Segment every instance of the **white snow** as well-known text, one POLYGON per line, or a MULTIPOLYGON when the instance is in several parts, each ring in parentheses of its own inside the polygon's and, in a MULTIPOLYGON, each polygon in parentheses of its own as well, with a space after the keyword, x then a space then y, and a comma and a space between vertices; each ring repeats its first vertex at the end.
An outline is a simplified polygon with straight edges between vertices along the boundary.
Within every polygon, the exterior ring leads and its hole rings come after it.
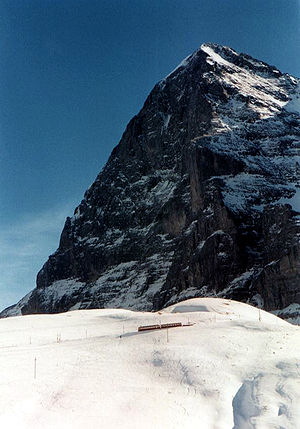
MULTIPOLYGON (((219 292, 218 292, 217 296, 222 297, 226 296, 229 292, 231 292, 236 289, 238 289, 242 286, 243 287, 246 281, 252 277, 254 273, 254 269, 249 270, 251 271, 247 271, 243 273, 238 277, 233 280, 226 288, 219 292)), ((254 302, 258 303, 257 302, 257 295, 255 295, 254 302)), ((259 307, 263 306, 260 303, 259 307)))
MULTIPOLYGON (((252 98, 252 100, 249 99, 248 108, 259 114, 260 117, 265 119, 275 115, 283 108, 295 110, 299 109, 299 91, 295 91, 295 96, 288 104, 286 100, 288 95, 287 91, 282 86, 281 82, 276 75, 274 76, 267 73, 256 71, 256 74, 244 67, 241 67, 227 60, 217 53, 212 46, 204 44, 200 49, 208 55, 206 61, 211 65, 216 64, 221 70, 220 84, 225 84, 232 88, 238 89, 239 95, 252 98)), ((247 61, 255 65, 259 65, 260 68, 264 67, 262 63, 247 58, 247 61)), ((230 103, 236 102, 238 108, 241 101, 231 98, 230 103)))
POLYGON ((161 113, 162 118, 163 120, 163 124, 161 134, 165 131, 167 130, 169 123, 170 120, 172 115, 170 114, 166 114, 168 115, 161 113))
POLYGON ((283 318, 289 322, 294 324, 296 325, 300 325, 300 315, 299 317, 300 309, 300 304, 296 303, 294 303, 280 310, 276 310, 272 311, 272 313, 279 316, 283 318))
POLYGON ((225 189, 223 190, 224 204, 234 212, 243 212, 247 208, 249 203, 252 204, 252 207, 260 211, 265 199, 266 190, 273 189, 277 190, 279 192, 287 192, 292 190, 292 186, 270 183, 261 175, 255 174, 241 173, 234 176, 220 176, 224 181, 226 185, 225 189), (263 203, 259 205, 254 204, 256 198, 263 203))
POLYGON ((56 281, 47 287, 47 292, 44 296, 44 303, 50 304, 52 302, 59 300, 63 297, 67 297, 79 291, 86 285, 77 279, 70 278, 72 279, 64 279, 56 281))
POLYGON ((217 63, 223 65, 225 65, 231 68, 235 68, 237 66, 235 66, 231 63, 223 58, 218 54, 209 46, 205 44, 203 44, 200 49, 208 54, 207 62, 210 63, 217 63))
POLYGON ((134 428, 194 428, 216 429, 275 428, 296 429, 300 427, 300 363, 300 328, 289 324, 273 315, 242 303, 215 298, 196 298, 176 304, 158 313, 135 312, 114 309, 73 311, 65 314, 24 316, 0 320, 1 373, 0 406, 0 427, 31 429, 134 428), (137 326, 162 322, 180 322, 194 325, 177 328, 137 333, 137 326))
POLYGON ((290 100, 284 107, 284 108, 290 112, 295 113, 300 113, 300 84, 299 82, 290 100))
POLYGON ((21 311, 22 307, 27 304, 31 296, 32 292, 33 291, 31 291, 22 298, 17 304, 7 308, 5 312, 6 317, 15 316, 21 316, 22 312, 21 311))
POLYGON ((155 254, 145 259, 144 262, 135 261, 125 262, 111 267, 104 271, 93 285, 85 291, 91 296, 97 296, 97 292, 100 292, 102 297, 107 297, 107 302, 106 307, 129 308, 151 308, 154 294, 160 290, 166 279, 168 272, 173 260, 173 251, 160 254, 155 254))

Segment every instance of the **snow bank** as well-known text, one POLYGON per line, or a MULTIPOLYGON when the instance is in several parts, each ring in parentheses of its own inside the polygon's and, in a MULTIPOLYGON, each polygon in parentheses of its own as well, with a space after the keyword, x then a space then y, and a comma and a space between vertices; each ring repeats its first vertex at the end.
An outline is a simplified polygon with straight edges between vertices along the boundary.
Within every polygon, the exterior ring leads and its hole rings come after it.
POLYGON ((22 316, 0 320, 1 374, 0 405, 0 426, 22 429, 78 428, 178 428, 233 429, 278 427, 285 428, 299 428, 300 373, 299 362, 300 343, 299 328, 254 307, 225 299, 197 298, 179 303, 157 313, 137 312, 116 309, 75 311, 54 315, 22 316), (190 326, 138 333, 137 326, 164 322, 181 322, 190 326))

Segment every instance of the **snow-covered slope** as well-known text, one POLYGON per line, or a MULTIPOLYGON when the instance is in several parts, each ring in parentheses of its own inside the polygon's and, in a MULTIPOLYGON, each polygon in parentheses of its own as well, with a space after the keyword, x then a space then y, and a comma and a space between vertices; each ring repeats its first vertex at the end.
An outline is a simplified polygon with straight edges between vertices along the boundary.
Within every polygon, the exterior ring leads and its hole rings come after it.
POLYGON ((261 429, 269 428, 300 429, 300 328, 289 324, 273 315, 244 304, 223 299, 199 298, 181 302, 157 313, 137 312, 118 309, 72 311, 64 314, 24 316, 0 320, 0 365, 1 369, 0 394, 0 426, 21 429, 81 429, 86 427, 92 429, 141 429, 198 428, 209 429, 261 429), (137 333, 138 325, 180 322, 191 326, 137 333))

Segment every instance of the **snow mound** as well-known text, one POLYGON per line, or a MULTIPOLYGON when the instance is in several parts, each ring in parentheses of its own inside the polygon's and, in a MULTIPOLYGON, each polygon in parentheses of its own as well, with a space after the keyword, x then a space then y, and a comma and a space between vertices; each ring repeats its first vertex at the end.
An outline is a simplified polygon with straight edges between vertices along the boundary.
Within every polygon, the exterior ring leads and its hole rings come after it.
POLYGON ((271 323, 282 326, 285 326, 287 323, 273 314, 241 302, 218 298, 193 298, 173 305, 163 310, 166 313, 183 313, 204 312, 214 314, 212 315, 226 316, 230 315, 231 319, 237 319, 245 321, 258 321, 263 319, 265 323, 271 323))

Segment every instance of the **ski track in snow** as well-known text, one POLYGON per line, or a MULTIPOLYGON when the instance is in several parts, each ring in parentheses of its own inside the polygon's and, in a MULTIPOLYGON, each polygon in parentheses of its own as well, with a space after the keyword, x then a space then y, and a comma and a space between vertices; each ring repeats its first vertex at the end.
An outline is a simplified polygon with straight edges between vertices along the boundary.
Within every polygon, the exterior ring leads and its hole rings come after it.
POLYGON ((84 310, 55 315, 24 316, 0 320, 0 363, 2 371, 0 377, 0 426, 22 429, 59 428, 69 429, 90 428, 183 428, 200 427, 206 429, 262 429, 269 428, 300 429, 300 363, 300 327, 291 325, 273 315, 244 304, 219 298, 196 298, 176 304, 158 313, 136 312, 125 310, 84 310), (172 321, 191 322, 192 326, 153 331, 137 332, 137 326, 172 321), (37 362, 36 378, 34 378, 34 358, 37 362))

